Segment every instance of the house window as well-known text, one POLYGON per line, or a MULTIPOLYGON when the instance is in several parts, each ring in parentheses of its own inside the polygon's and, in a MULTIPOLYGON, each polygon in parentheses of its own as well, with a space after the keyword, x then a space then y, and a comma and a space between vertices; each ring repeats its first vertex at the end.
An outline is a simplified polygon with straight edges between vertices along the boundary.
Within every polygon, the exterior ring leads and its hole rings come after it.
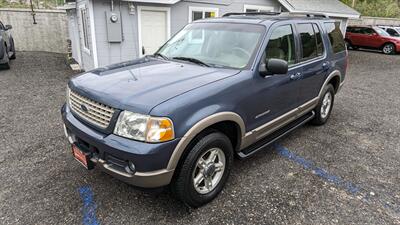
POLYGON ((218 17, 218 8, 213 8, 195 7, 189 7, 189 22, 190 22, 201 19, 218 17))
POLYGON ((274 11, 274 7, 268 6, 251 5, 244 5, 244 12, 272 12, 274 11))
POLYGON ((89 43, 88 26, 89 22, 88 11, 86 7, 87 6, 84 6, 80 8, 82 33, 83 46, 86 51, 90 51, 89 43))

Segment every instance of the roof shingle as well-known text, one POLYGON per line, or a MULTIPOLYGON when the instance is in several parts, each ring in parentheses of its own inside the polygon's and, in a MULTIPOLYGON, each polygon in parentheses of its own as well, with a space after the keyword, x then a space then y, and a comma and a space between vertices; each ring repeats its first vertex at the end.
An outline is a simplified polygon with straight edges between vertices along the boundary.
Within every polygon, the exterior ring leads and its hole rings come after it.
POLYGON ((359 17, 360 13, 343 3, 337 0, 277 0, 290 12, 302 11, 309 12, 318 12, 330 14, 335 15, 335 14, 340 15, 351 17, 359 17))

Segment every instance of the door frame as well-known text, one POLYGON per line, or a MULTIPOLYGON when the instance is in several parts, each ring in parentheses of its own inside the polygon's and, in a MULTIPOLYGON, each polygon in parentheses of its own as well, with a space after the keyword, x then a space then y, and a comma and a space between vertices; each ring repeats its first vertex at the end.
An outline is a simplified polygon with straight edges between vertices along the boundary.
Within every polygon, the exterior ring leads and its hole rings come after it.
POLYGON ((157 11, 166 12, 167 14, 167 40, 170 38, 171 34, 171 8, 169 7, 146 6, 137 6, 137 12, 138 40, 138 53, 139 57, 142 57, 143 56, 142 51, 142 31, 141 22, 142 12, 143 10, 148 11, 157 11))

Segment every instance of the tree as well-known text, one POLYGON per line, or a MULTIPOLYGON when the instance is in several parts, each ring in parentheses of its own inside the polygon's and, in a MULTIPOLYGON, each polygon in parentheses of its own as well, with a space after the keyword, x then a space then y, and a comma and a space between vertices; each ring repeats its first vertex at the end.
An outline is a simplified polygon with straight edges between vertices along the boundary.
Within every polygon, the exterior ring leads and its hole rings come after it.
POLYGON ((400 0, 341 0, 341 1, 357 10, 358 11, 364 16, 385 17, 395 17, 400 18, 400 0))

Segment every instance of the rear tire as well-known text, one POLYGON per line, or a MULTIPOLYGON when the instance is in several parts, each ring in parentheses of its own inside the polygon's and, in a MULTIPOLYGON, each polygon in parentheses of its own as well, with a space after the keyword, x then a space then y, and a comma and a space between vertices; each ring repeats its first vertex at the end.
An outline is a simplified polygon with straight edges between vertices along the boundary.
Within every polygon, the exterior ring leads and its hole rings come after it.
POLYGON ((177 198, 190 207, 197 208, 213 200, 220 192, 223 188, 228 178, 233 161, 233 147, 228 137, 220 132, 213 132, 201 138, 193 147, 187 155, 180 168, 177 172, 176 177, 171 186, 173 192, 177 198))
POLYGON ((333 86, 331 85, 333 84, 329 84, 324 87, 322 97, 319 101, 318 105, 317 106, 314 111, 315 111, 315 116, 313 120, 312 119, 310 123, 314 125, 320 126, 325 124, 328 120, 331 114, 333 108, 335 95, 335 91, 333 86))
POLYGON ((349 40, 345 39, 345 44, 347 49, 350 50, 348 49, 353 49, 351 42, 349 40))
POLYGON ((391 55, 395 53, 396 49, 395 45, 392 43, 388 43, 384 45, 382 49, 383 53, 387 55, 391 55))

